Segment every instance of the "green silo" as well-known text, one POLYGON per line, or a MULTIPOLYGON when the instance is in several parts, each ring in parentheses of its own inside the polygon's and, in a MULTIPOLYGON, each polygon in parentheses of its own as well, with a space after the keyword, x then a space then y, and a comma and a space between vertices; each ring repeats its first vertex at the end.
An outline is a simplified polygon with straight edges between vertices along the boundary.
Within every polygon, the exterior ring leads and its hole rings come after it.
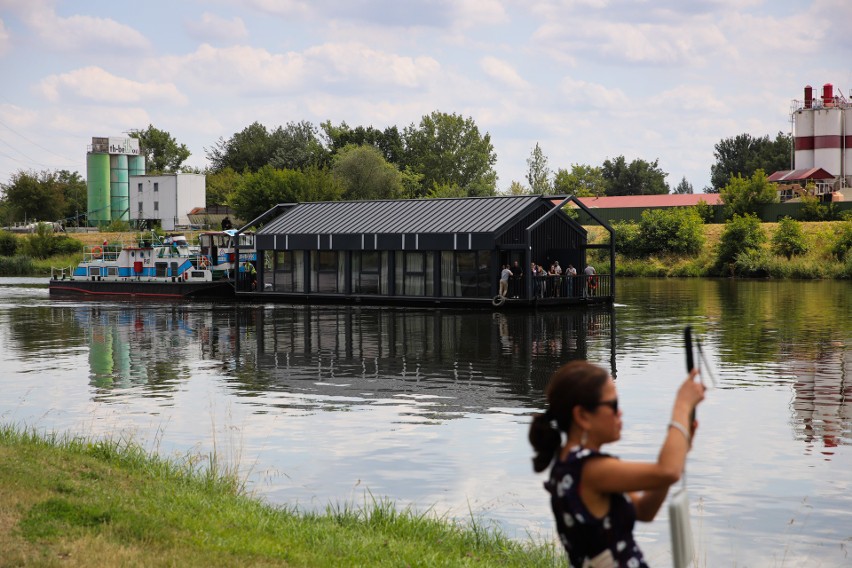
POLYGON ((109 223, 111 219, 110 200, 110 155, 106 153, 88 153, 87 158, 87 172, 88 220, 90 225, 104 225, 109 223))
POLYGON ((110 155, 110 197, 111 219, 116 220, 129 221, 129 198, 128 175, 128 156, 124 154, 110 155))
POLYGON ((145 157, 142 155, 130 155, 128 161, 129 175, 145 175, 145 157))

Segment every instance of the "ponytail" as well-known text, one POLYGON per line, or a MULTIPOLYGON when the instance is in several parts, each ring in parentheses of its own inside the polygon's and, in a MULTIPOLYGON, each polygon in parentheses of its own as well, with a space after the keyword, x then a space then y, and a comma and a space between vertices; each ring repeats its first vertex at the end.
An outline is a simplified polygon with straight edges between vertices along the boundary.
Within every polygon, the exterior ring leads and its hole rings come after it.
POLYGON ((543 414, 539 413, 534 415, 529 431, 528 438, 535 452, 533 459, 533 468, 535 472, 542 472, 551 464, 561 446, 561 435, 559 430, 554 426, 552 418, 549 411, 543 414))

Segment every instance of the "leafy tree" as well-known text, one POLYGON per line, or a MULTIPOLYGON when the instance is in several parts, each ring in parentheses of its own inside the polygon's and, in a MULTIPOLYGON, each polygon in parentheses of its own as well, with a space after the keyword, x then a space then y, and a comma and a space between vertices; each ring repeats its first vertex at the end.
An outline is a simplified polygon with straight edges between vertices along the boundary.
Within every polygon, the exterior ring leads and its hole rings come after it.
POLYGON ((15 255, 18 247, 18 238, 13 233, 4 230, 0 230, 0 256, 10 257, 15 255))
POLYGON ((715 145, 715 153, 716 163, 711 166, 711 184, 712 188, 709 192, 717 193, 735 176, 751 177, 758 169, 768 172, 772 172, 789 169, 792 146, 790 135, 779 132, 773 141, 767 135, 759 138, 755 138, 746 133, 722 140, 715 145))
POLYGON ((669 193, 669 189, 665 179, 668 174, 662 171, 658 166, 658 159, 650 163, 640 159, 633 160, 629 165, 623 156, 619 156, 614 160, 605 160, 602 166, 602 174, 606 184, 606 194, 610 196, 629 195, 642 195, 665 194, 669 193))
POLYGON ((801 223, 788 217, 784 217, 779 221, 777 229, 772 239, 773 253, 780 255, 784 255, 788 260, 794 255, 804 254, 809 248, 802 228, 801 223))
POLYGON ((688 182, 685 176, 683 176, 679 184, 674 188, 673 193, 678 194, 693 194, 694 192, 692 184, 688 182))
POLYGON ((845 260, 850 250, 852 250, 852 220, 844 220, 839 226, 831 245, 831 253, 839 260, 845 260))
POLYGON ((359 126, 353 129, 343 122, 338 126, 333 126, 329 120, 320 125, 325 135, 327 145, 332 155, 349 144, 358 145, 370 144, 380 150, 387 161, 398 166, 403 166, 405 152, 402 136, 396 126, 391 126, 382 131, 371 126, 367 127, 359 126))
POLYGON ((283 132, 280 127, 274 132, 269 132, 266 127, 258 122, 255 122, 226 140, 220 137, 216 144, 211 149, 205 149, 207 157, 211 164, 212 172, 220 171, 228 167, 238 172, 250 171, 256 172, 271 162, 279 147, 279 138, 283 137, 283 132))
POLYGON ((584 164, 572 164, 570 171, 565 169, 558 169, 555 175, 553 184, 555 194, 573 195, 579 197, 601 196, 605 194, 606 188, 606 182, 603 176, 603 172, 601 168, 584 164))
POLYGON ((338 151, 333 160, 332 173, 339 179, 346 191, 346 198, 353 200, 378 199, 398 199, 404 196, 404 190, 401 173, 394 165, 387 162, 376 147, 369 145, 349 145, 338 151))
POLYGON ((496 158, 488 133, 481 135, 473 119, 435 111, 429 115, 422 117, 419 126, 411 125, 404 130, 403 137, 405 145, 405 165, 423 176, 418 196, 426 195, 438 187, 458 185, 468 196, 495 195, 497 176, 493 168, 496 158))
POLYGON ((672 208, 646 210, 642 212, 639 227, 639 238, 644 254, 672 253, 677 254, 697 254, 701 249, 704 243, 703 222, 697 211, 691 207, 676 207, 672 208))
POLYGON ((720 265, 726 265, 735 261, 738 254, 746 251, 759 249, 766 241, 767 237, 759 218, 754 214, 735 215, 725 223, 725 227, 720 238, 717 260, 720 265))
POLYGON ((2 186, 3 192, 3 199, 7 206, 7 211, 12 221, 45 220, 51 221, 64 218, 67 203, 64 191, 66 186, 59 182, 56 172, 45 171, 40 172, 26 171, 19 171, 12 175, 9 183, 2 186))
POLYGON ((142 154, 146 157, 146 172, 150 174, 156 174, 164 172, 175 172, 180 171, 181 165, 191 154, 185 144, 178 144, 174 138, 167 132, 156 128, 150 124, 145 130, 132 132, 130 136, 139 140, 142 154))
POLYGON ((226 167, 219 171, 207 171, 205 179, 206 181, 206 207, 227 205, 229 198, 241 181, 242 175, 229 167, 226 167))
POLYGON ((715 219, 715 211, 714 206, 709 205, 704 199, 700 199, 694 207, 697 212, 702 219, 705 224, 712 223, 715 219))
POLYGON ((293 170, 280 170, 268 165, 260 168, 259 172, 248 172, 244 174, 229 200, 238 217, 245 219, 254 219, 277 204, 311 201, 327 201, 340 199, 343 192, 341 185, 324 170, 312 166, 305 172, 293 170))
POLYGON ((467 191, 455 184, 449 184, 437 185, 436 183, 426 196, 428 198, 455 198, 468 197, 467 191))
POLYGON ((644 249, 641 244, 639 225, 633 221, 617 221, 611 225, 615 233, 615 252, 633 258, 641 257, 644 253, 644 249))
POLYGON ((508 189, 508 194, 514 196, 527 195, 531 194, 530 190, 521 183, 517 181, 513 180, 508 189))
POLYGON ((67 170, 60 170, 54 173, 54 178, 64 196, 65 206, 63 216, 69 223, 78 226, 81 224, 81 219, 85 219, 87 213, 88 199, 88 189, 85 181, 78 172, 71 172, 67 170))
POLYGON ((284 128, 274 131, 273 136, 275 148, 274 154, 269 163, 275 168, 286 169, 304 170, 310 166, 326 166, 329 159, 329 154, 322 144, 315 126, 306 120, 298 123, 290 122, 284 128))
POLYGON ((738 175, 731 178, 729 183, 720 191, 721 198, 730 213, 742 215, 756 212, 759 207, 764 204, 778 202, 776 184, 770 182, 762 169, 758 169, 748 179, 738 175))
POLYGON ((799 218, 804 221, 827 221, 836 220, 838 217, 837 205, 833 202, 825 203, 821 202, 819 198, 814 195, 803 195, 801 198, 802 207, 800 211, 799 218))
POLYGON ((548 160, 541 149, 540 145, 537 142, 535 146, 526 162, 528 167, 527 176, 527 180, 532 194, 548 195, 552 190, 550 182, 550 171, 547 165, 548 160))

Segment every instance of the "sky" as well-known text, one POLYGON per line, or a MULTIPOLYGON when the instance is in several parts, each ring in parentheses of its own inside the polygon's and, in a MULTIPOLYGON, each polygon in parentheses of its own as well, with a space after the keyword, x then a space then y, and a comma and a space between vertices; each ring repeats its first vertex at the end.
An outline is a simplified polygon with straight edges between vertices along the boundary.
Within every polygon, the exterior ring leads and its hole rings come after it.
POLYGON ((809 84, 819 93, 826 82, 849 99, 852 86, 852 3, 847 0, 493 0, 200 0, 131 2, 31 0, 0 0, 0 183, 6 183, 15 172, 68 169, 86 176, 86 151, 92 137, 119 136, 151 125, 168 132, 192 151, 187 166, 207 167, 206 150, 258 120, 270 129, 298 121, 377 127, 416 125, 434 110, 472 118, 482 134, 489 133, 497 157, 498 191, 506 191, 513 180, 526 184, 527 160, 538 143, 552 172, 576 164, 598 165, 611 158, 658 160, 672 188, 685 177, 699 193, 709 182, 715 143, 742 133, 759 136, 790 132, 790 106, 809 84))

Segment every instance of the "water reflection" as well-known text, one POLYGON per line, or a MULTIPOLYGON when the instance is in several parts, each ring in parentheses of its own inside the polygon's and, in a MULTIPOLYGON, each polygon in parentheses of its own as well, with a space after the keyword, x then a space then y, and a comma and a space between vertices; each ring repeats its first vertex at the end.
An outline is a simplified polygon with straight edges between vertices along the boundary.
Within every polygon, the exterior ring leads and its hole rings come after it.
POLYGON ((219 370, 229 376, 228 384, 238 396, 251 397, 278 391, 322 393, 363 398, 366 392, 372 396, 441 393, 445 412, 487 407, 498 402, 532 406, 540 404, 543 387, 557 362, 588 357, 588 341, 608 345, 614 373, 614 318, 612 309, 566 310, 542 312, 530 317, 527 313, 435 311, 341 307, 281 306, 232 306, 203 309, 169 305, 154 310, 138 306, 93 305, 74 308, 74 319, 89 345, 90 384, 97 389, 97 400, 110 401, 109 390, 139 387, 152 395, 166 397, 191 376, 191 367, 185 363, 195 357, 220 364, 219 370))

